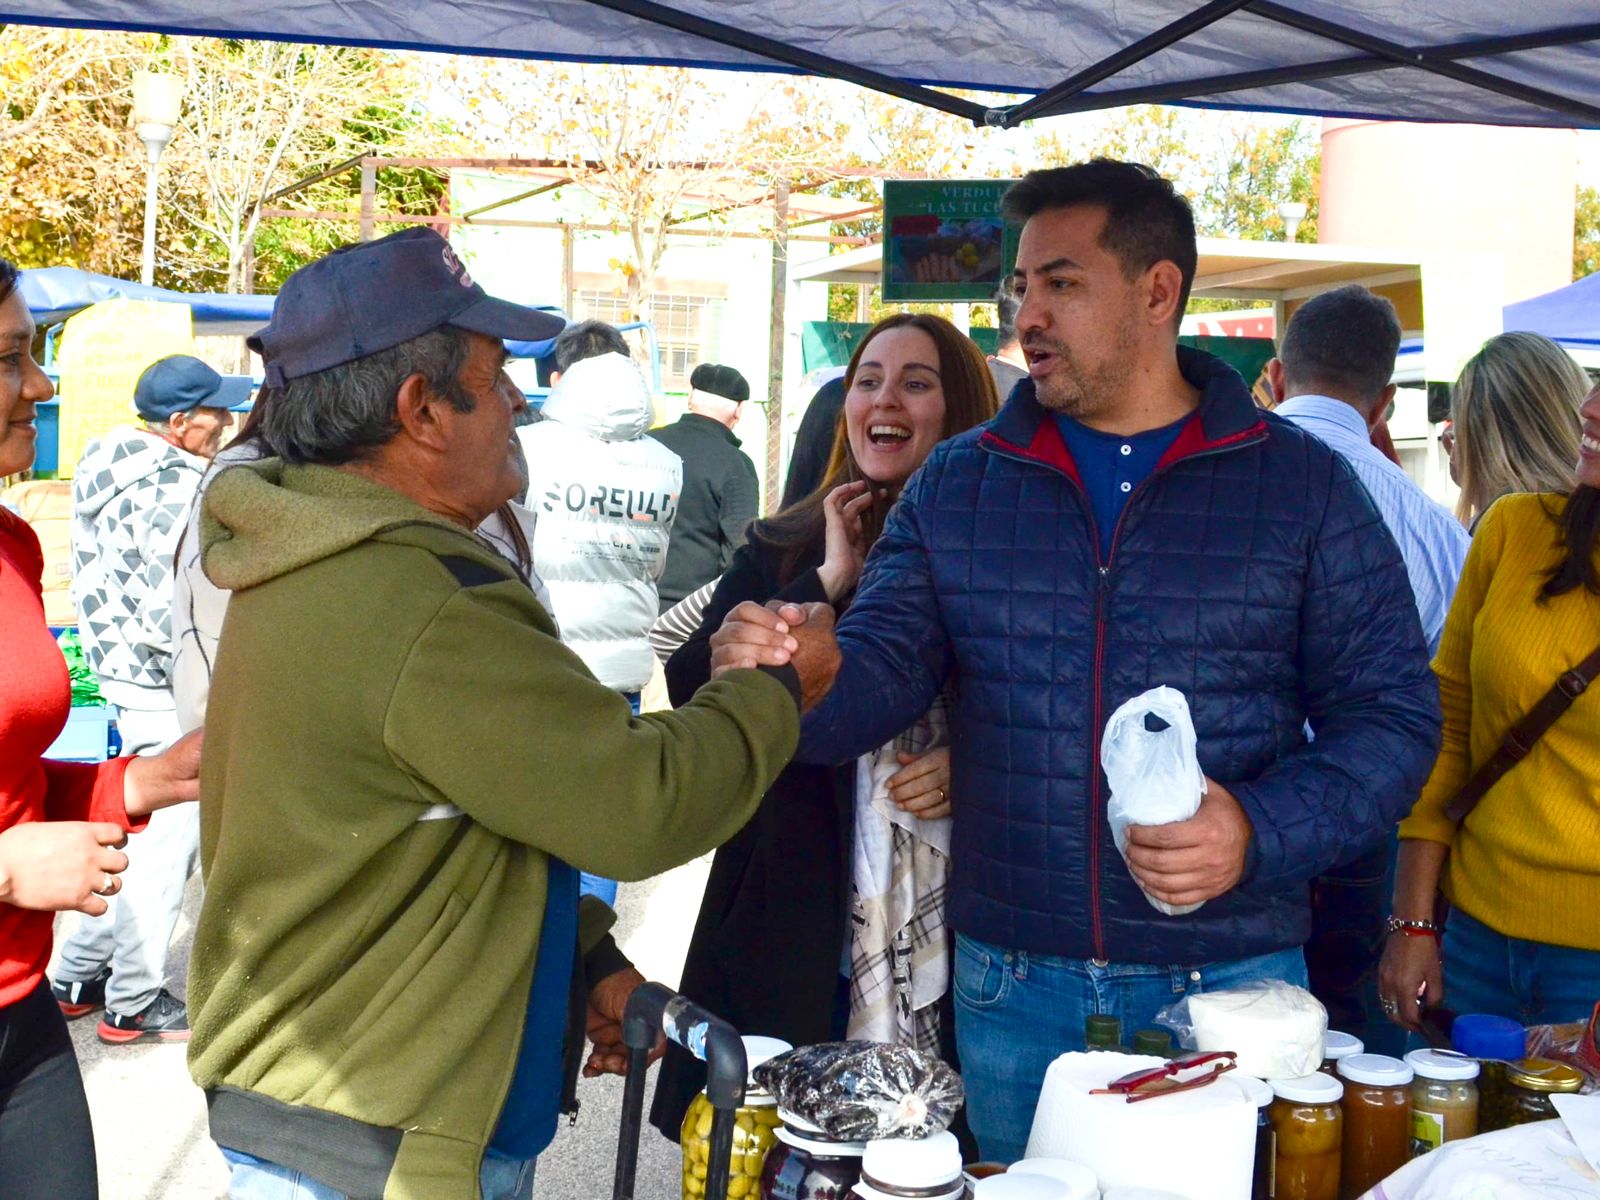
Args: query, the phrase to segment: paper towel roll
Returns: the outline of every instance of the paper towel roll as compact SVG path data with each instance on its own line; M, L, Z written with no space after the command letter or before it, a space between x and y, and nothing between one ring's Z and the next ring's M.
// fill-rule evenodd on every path
M1027 1150L1028 1157L1064 1158L1093 1170L1106 1194L1115 1188L1144 1188L1166 1190L1193 1200L1249 1200L1253 1173L1257 1109L1226 1075L1207 1087L1129 1104L1122 1096L1090 1095L1091 1091L1140 1068L1161 1066L1163 1060L1153 1057L1097 1052L1063 1054L1047 1071Z

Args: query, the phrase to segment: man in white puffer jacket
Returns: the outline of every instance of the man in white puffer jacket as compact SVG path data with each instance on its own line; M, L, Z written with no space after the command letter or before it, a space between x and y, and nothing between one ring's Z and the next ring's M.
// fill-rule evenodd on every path
M647 634L659 611L657 591L682 486L682 460L647 434L653 419L652 397L638 368L623 354L606 353L567 365L543 408L543 421L518 430L529 467L528 507L538 516L533 542L534 569L547 586L562 638L601 682L634 698L650 679L654 657Z

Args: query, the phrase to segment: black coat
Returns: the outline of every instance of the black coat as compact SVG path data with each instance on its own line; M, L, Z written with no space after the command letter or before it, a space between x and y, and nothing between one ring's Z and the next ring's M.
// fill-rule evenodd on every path
M683 482L665 566L658 586L662 612L721 575L727 569L736 550L744 543L747 529L758 513L759 489L755 465L740 449L740 441L722 423L701 414L689 413L676 422L650 435L678 455L683 462Z
M792 764L777 778L751 822L716 853L685 964L680 990L743 1033L780 1037L798 1046L835 1038L835 1016L849 915L854 763L838 768ZM821 551L803 561L803 572L785 588L778 581L781 554L756 540L739 549L710 601L700 629L670 659L665 670L673 704L684 704L709 677L710 637L737 603L780 598L802 603L827 599L816 573ZM677 1140L686 1107L705 1084L704 1065L670 1044L656 1086L650 1121L667 1137Z

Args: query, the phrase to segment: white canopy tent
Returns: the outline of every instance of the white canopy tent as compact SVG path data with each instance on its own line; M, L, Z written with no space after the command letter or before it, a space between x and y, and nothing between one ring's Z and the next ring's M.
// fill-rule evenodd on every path
M805 72L834 76L963 115L981 124L1009 126L1032 117L1154 101L1383 119L1600 127L1600 16L1592 0L1418 0L1402 5L1390 0L1122 0L1117 3L999 0L963 5L935 0L674 0L234 0L0 0L0 20L394 47L515 57L659 63ZM1020 105L994 108L932 89L944 87L1033 95Z

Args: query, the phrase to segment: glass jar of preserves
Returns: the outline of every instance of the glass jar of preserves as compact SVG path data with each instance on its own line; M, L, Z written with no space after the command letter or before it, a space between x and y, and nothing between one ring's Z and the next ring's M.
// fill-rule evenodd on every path
M860 1182L866 1143L834 1140L815 1126L780 1108L778 1112L781 1123L775 1132L776 1143L767 1154L761 1175L758 1195L761 1200L838 1200L851 1195L852 1189Z
M728 1194L731 1200L755 1197L767 1154L776 1141L775 1131L780 1122L773 1097L749 1082L745 1103L736 1113L731 1156ZM711 1153L711 1136L715 1113L709 1097L702 1091L690 1104L681 1127L680 1140L683 1155L682 1200L701 1200L705 1196ZM749 1070L793 1048L788 1042L773 1038L745 1037L743 1041Z
M1319 1073L1301 1078L1273 1081L1271 1087L1275 1097L1268 1111L1274 1144L1268 1194L1280 1200L1338 1200L1340 1184L1343 1119L1340 1102L1345 1088L1338 1079Z
M1342 1103L1344 1130L1340 1188L1340 1200L1354 1200L1405 1164L1410 1157L1411 1129L1411 1086L1414 1076L1413 1069L1401 1060L1388 1056L1362 1053L1341 1059L1337 1071L1345 1086Z
M1168 1059L1175 1057L1175 1051L1171 1033L1167 1030L1150 1028L1136 1031L1133 1038L1132 1050L1135 1055L1146 1055Z
M962 1168L960 1144L954 1134L942 1132L924 1139L887 1139L868 1142L863 1156L861 1178L856 1191L864 1200L899 1200L904 1197L922 1200L968 1200L970 1194Z
M1551 1060L1535 1058L1527 1058L1507 1065L1506 1076L1507 1124L1513 1126L1557 1118L1551 1097L1557 1094L1574 1094L1580 1091L1583 1084L1583 1076L1577 1069Z
M1448 1142L1475 1136L1478 1130L1479 1094L1477 1083L1480 1067L1477 1061L1455 1052L1431 1049L1420 1049L1407 1054L1405 1060L1416 1074L1412 1084L1412 1157L1420 1156Z
M1085 1047L1088 1052L1101 1051L1123 1053L1127 1050L1122 1044L1122 1023L1119 1017L1108 1014L1089 1014L1085 1021Z
M1336 1074L1336 1066L1339 1061L1354 1054L1364 1053L1364 1044L1358 1037L1338 1031L1330 1030L1324 1036L1324 1061L1319 1069L1325 1073Z

